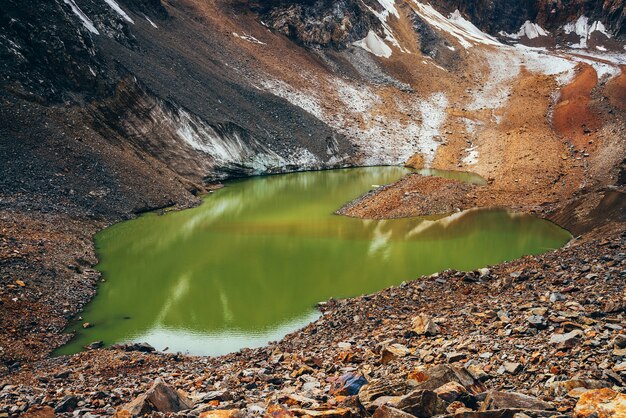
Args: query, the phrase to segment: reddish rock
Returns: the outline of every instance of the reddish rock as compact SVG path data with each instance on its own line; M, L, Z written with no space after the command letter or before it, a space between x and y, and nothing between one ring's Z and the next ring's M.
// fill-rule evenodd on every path
M626 417L626 395L619 393L605 387L604 389L592 390L582 394L575 408L574 413L574 418L619 418Z

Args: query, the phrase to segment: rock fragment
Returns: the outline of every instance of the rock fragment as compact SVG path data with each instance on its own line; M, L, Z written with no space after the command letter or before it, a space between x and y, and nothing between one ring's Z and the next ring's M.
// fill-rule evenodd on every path
M417 417L431 417L437 415L444 414L446 411L445 403L440 399L434 391L420 389L412 392L402 397L395 407L401 410Z
M605 388L604 389L592 390L586 392L582 394L574 410L574 418L593 418L600 417L613 418L626 417L626 395L617 392L611 389Z
M155 412L167 413L170 412L179 412L193 408L192 402L184 395L178 392L173 388L165 383L161 378L158 378L147 392L120 408L120 413L126 412L131 416L138 416Z
M553 405L540 399L524 394L513 392L504 392L492 390L488 392L488 393L481 407L481 411L493 410L510 409L535 410L544 411L554 409Z
M434 336L440 333L440 327L428 316L424 314L420 314L412 319L412 330L418 335Z

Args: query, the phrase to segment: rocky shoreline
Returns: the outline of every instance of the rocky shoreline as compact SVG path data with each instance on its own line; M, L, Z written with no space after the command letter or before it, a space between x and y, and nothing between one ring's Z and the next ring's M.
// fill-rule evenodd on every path
M14 417L32 408L62 415L123 415L139 409L167 414L179 411L183 416L371 416L390 416L431 416L428 411L459 416L570 416L578 402L601 402L596 399L609 397L622 406L626 383L625 317L626 313L626 224L613 224L603 236L574 242L564 249L471 272L445 271L369 295L345 300L330 300L319 305L323 315L318 321L264 348L243 351L218 358L191 357L153 352L149 346L137 345L93 350L73 356L54 358L26 365L0 382L0 412ZM176 407L146 402L143 397L158 378L185 402Z

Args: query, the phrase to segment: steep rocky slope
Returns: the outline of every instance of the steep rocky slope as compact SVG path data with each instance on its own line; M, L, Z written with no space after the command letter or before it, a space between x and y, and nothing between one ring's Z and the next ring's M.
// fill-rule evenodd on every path
M11 381L17 372L70 338L61 333L67 321L93 296L99 279L91 236L106 225L151 209L192 205L218 180L234 176L373 164L397 164L474 171L489 181L469 202L469 206L507 206L548 216L587 240L600 227L614 235L623 227L626 142L625 22L623 1L480 1L356 0L326 1L74 0L30 1L4 0L0 5L0 369ZM3 397L0 411L24 411L33 401L21 399L17 410L11 396ZM391 195L419 190L406 179ZM410 213L393 198L397 213Z

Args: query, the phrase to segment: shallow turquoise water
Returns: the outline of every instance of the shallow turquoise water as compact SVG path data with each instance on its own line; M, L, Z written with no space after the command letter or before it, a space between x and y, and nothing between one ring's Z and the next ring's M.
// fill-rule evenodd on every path
M418 218L382 221L360 220L332 214L343 204L367 191L374 185L390 183L402 177L409 170L397 167L375 167L258 177L227 183L227 187L212 194L197 208L160 215L151 213L134 220L118 224L99 233L95 241L101 262L98 267L106 281L99 286L98 294L82 314L83 320L75 324L76 338L57 352L63 354L76 352L91 341L102 340L107 344L136 341L151 343L156 349L212 355L258 346L279 338L316 318L315 304L331 297L349 297L372 292L448 268L468 270L558 248L570 239L570 234L548 221L500 210L472 210L437 219ZM86 321L96 326L85 330L79 324Z

